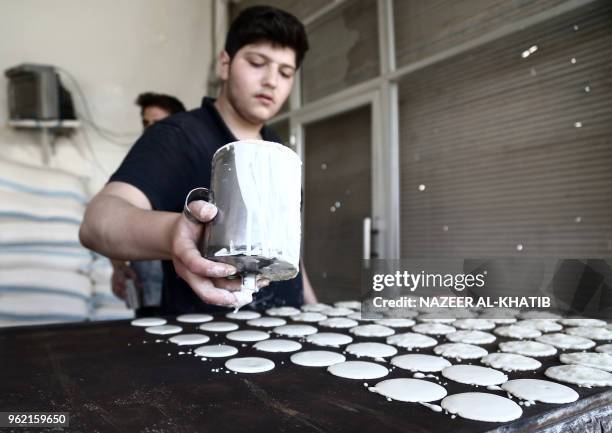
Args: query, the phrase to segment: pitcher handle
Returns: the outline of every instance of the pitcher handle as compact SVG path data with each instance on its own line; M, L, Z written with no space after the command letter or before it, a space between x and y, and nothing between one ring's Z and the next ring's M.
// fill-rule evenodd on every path
M208 189L203 187L193 188L187 195L184 204L183 213L187 218L190 221L197 224L204 224L194 216L188 206L192 202L198 200L203 200L212 203L213 196L212 192Z

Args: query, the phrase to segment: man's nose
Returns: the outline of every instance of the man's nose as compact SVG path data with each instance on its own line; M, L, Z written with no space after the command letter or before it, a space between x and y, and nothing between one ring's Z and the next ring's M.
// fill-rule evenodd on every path
M264 80L263 84L268 87L272 88L276 88L278 83L278 77L279 71L275 68L271 66L267 68L264 78Z

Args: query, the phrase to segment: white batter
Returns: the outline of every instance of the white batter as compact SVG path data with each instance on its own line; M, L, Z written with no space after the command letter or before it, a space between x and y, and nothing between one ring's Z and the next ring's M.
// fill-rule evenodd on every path
M287 323L286 320L279 317L262 317L247 321L247 325L255 327L261 327L265 328L276 327L284 325Z
M454 365L442 370L442 375L447 378L456 382L471 385L483 386L500 385L508 380L508 376L502 372L491 368L464 364Z
M153 326L145 328L145 331L148 333L162 335L173 334L178 333L182 331L182 327L175 325L160 325L158 326Z
M182 314L184 315L180 315L175 319L179 322L188 323L201 323L208 322L212 320L213 320L213 316L208 314Z
M195 345L207 343L211 339L207 335L201 334L180 334L169 338L169 341L175 344L180 345Z
M256 319L261 317L261 314L254 311L245 310L241 311L231 312L226 314L226 318L234 320L251 320Z
M317 328L309 325L293 324L285 325L274 328L273 331L275 334L291 337L299 337L314 334L318 332Z
M525 327L517 325L510 325L508 326L503 326L499 327L494 330L495 334L506 337L518 339L526 339L535 338L541 336L542 334L539 330L529 327Z
M565 382L587 387L598 386L612 386L612 374L602 370L580 365L563 365L550 367L544 373L546 376L558 381Z
M370 391L375 392L393 400L408 402L428 402L440 400L446 396L447 392L445 388L437 384L424 380L400 378L385 380L377 383L375 387L368 388Z
M132 326L144 327L148 327L165 325L167 322L167 320L162 318L146 317L148 318L141 318L132 320L131 323Z
M441 323L423 323L413 326L412 330L415 332L430 335L444 335L456 332L456 328L452 326Z
M336 317L334 318L329 318L317 323L321 326L333 328L342 328L342 329L355 327L359 323L355 320L343 317Z
M335 352L327 351L304 351L293 354L289 359L295 364L310 367L325 367L344 362L346 358L344 355Z
M477 359L487 355L488 351L481 347L474 345L463 343L447 343L436 346L433 352L447 358L453 358L459 360Z
M267 352L293 352L301 349L302 345L298 342L290 340L282 339L268 339L270 340L259 341L252 346L257 350Z
M582 337L594 340L612 340L612 330L605 327L578 326L569 328L565 332L568 334Z
M348 331L355 335L365 337L384 337L392 335L396 332L393 329L385 326L374 324L370 324L366 325L360 325L352 328Z
M488 330L492 329L496 326L494 322L490 320L479 318L471 318L467 319L461 319L455 320L452 324L454 327L465 330Z
M432 347L438 343L436 339L422 334L409 332L391 336L386 339L386 343L409 350Z
M259 373L267 371L272 370L275 366L274 362L270 360L265 358L255 357L244 357L242 358L232 358L225 362L225 367L229 370L235 371L239 373Z
M513 353L531 357L543 357L552 356L557 353L557 349L553 346L544 343L529 341L510 341L499 343L499 349L503 352Z
M238 353L238 349L232 346L219 344L220 345L208 345L199 347L193 351L196 356L216 358L217 357L227 357L232 356Z
M595 350L601 353L606 353L610 355L612 355L612 344L606 344L598 346Z
M236 300L232 306L234 307L234 312L238 312L243 306L250 304L253 300L253 296L255 292L254 290L251 290L243 286L240 290L232 292Z
M478 310L466 307L466 308L450 308L451 314L450 316L456 319L461 319L476 318L478 315Z
M361 312L355 312L345 316L348 318L353 320L362 321L374 321L379 320L384 318L383 314L377 313L369 313L367 318L363 316Z
M575 364L607 371L612 373L612 356L606 353L586 352L576 352L574 353L565 353L560 355L560 361L565 364Z
M507 353L492 353L485 356L481 359L482 363L491 367L509 372L518 371L525 371L536 370L542 366L541 362L533 358L517 354Z
M416 322L412 319L400 318L389 318L385 319L379 319L374 321L373 323L392 328L401 328L414 326Z
M427 323L433 323L448 324L454 322L457 318L450 316L450 313L445 315L441 315L436 313L432 313L430 314L425 314L418 317L419 321Z
M317 312L304 312L291 317L291 319L295 321L308 322L318 322L327 319L327 316L321 313Z
M608 324L605 321L597 319L583 318L569 318L561 320L561 324L568 326L579 326L584 327L588 326L593 327L604 327Z
M485 315L483 315L479 318L485 319L491 321L496 324L512 324L517 322L519 320L514 317L500 317Z
M428 408L433 411L436 412L440 413L443 410L441 406L434 404L423 402L419 402L419 404L423 405L423 406Z
M441 403L442 408L451 413L466 419L489 422L508 422L520 418L522 414L522 408L512 400L494 394L475 392L470 392L451 395L443 399Z
M205 323L199 326L199 329L210 332L228 332L236 330L239 328L238 324L230 322L225 322L219 321L221 322L213 322Z
M551 319L527 319L516 323L517 326L521 326L536 329L542 332L557 332L562 330L563 326Z
M520 399L532 402L538 401L543 403L562 404L574 402L579 398L579 394L572 389L564 385L549 381L536 379L518 379L516 380L511 380L501 385L502 389L514 396Z
M326 309L331 308L331 306L327 304L321 303L315 303L311 304L304 304L301 308L302 311L307 312L321 312L321 311Z
M419 316L419 312L417 310L411 309L404 309L396 308L398 309L393 309L386 312L385 311L384 317L391 318L406 318L404 319L410 318L414 319ZM370 313L371 316L374 313Z
M361 308L361 302L359 301L352 300L350 301L339 301L334 303L334 307L339 308L346 308L356 310L360 310Z
M434 378L432 379L438 380L438 377L432 374L426 374L419 372L417 372L413 374L412 377L418 379L423 379L427 377Z
M347 361L329 366L327 370L334 376L351 379L373 379L386 376L389 372L387 368L379 364L363 361Z
M241 341L248 342L265 340L270 338L269 334L265 332L256 330L241 330L237 331L233 331L226 335L227 339L235 341Z
M447 334L445 335L448 340L452 342L478 345L481 344L489 344L494 342L497 338L492 334L487 332L475 330L461 330L456 332Z
M442 357L423 354L406 354L398 356L391 359L391 364L392 364L402 369L417 372L438 372L451 365L451 363Z
M314 334L306 337L306 342L319 346L339 347L342 345L348 344L352 342L353 338L345 334L326 332Z
M271 316L279 316L286 317L296 315L300 313L301 312L297 308L284 306L286 307L279 307L273 308L266 310L266 313Z
M396 355L398 351L395 347L386 344L374 342L367 342L365 343L356 343L348 345L345 349L347 353L349 353L358 357L369 357L373 358L380 359Z
M321 313L326 315L330 317L335 317L346 316L355 312L355 311L349 308L345 308L333 307L321 311Z
M591 348L596 345L593 341L582 337L574 336L561 333L554 333L550 334L546 334L536 338L537 341L543 343L547 344L563 349L587 349Z

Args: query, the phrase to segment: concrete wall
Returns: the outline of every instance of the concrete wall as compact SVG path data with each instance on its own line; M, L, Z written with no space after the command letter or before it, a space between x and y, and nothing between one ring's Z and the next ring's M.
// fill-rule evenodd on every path
M115 143L101 137L88 125L68 139L59 139L49 166L62 168L89 178L92 192L100 188L119 163L140 132L139 109L133 104L137 94L148 90L172 94L182 100L188 109L196 107L205 93L210 64L214 56L212 44L213 9L212 0L132 0L128 2L116 0L103 1L91 0L5 0L0 3L0 71L24 62L52 64L69 71L78 81L96 123L119 134ZM7 126L6 79L3 74L0 78L0 156L34 164L42 164L39 134L31 131L16 131ZM83 111L83 103L70 80L63 79L64 85L70 89L78 111Z

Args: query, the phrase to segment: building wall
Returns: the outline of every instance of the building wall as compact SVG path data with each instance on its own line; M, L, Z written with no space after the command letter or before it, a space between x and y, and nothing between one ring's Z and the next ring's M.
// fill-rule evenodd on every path
M25 62L51 64L70 72L81 87L94 122L101 127L115 132L114 143L95 132L91 125L86 125L71 137L58 139L50 165L88 177L91 192L97 191L115 169L141 130L138 108L133 104L136 96L145 90L172 94L181 99L188 109L196 107L205 93L210 64L214 56L211 39L213 20L212 0L182 0L178 2L167 0L96 1L58 0L51 2L40 0L22 0L0 2L0 71ZM39 133L31 131L14 130L8 126L6 79L3 74L0 78L0 156L34 164L42 164ZM63 83L71 92L78 111L84 111L84 104L71 81L62 74Z

